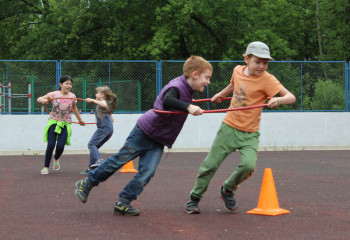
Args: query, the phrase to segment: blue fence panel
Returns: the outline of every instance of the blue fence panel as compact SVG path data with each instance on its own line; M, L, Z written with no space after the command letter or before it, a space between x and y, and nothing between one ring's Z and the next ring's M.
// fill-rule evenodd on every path
M172 79L182 74L184 60L141 60L63 60L59 61L53 60L44 61L38 60L0 60L0 81L2 85L0 95L0 114L28 114L28 99L20 97L12 100L12 109L9 111L8 84L12 82L12 93L23 94L28 93L28 84L31 84L32 95L31 102L32 108L29 113L41 113L41 104L36 102L36 98L54 90L58 89L60 76L67 74L72 76L74 80L72 91L80 98L95 97L95 88L100 85L108 85L118 96L117 113L142 113L153 107L154 100L164 86ZM350 105L349 89L350 63L343 61L270 61L268 71L274 74L280 82L298 98L295 104L281 107L273 110L265 108L264 111L349 111ZM211 83L203 93L196 93L194 98L209 98L229 84L233 69L237 65L244 64L242 60L222 61L212 60L213 72ZM198 104L204 109L215 109L228 107L229 101L219 104L207 102ZM95 105L80 101L77 107L85 112L94 111Z

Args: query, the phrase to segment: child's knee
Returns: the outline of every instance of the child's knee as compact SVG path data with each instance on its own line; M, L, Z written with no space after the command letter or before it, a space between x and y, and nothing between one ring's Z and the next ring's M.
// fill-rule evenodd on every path
M201 166L199 170L199 174L197 174L201 177L209 176L213 176L216 172L217 171L217 167L215 166Z
M248 173L246 174L250 176L253 175L251 174L255 171L255 167L256 165L254 161L254 163L250 162L248 163L246 163L243 167L244 172Z
M88 147L89 149L94 148L95 145L93 143L89 142L88 145Z

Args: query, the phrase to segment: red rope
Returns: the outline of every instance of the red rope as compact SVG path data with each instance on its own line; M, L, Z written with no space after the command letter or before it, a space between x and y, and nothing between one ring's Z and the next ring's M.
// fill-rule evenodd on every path
M204 110L203 113L215 113L231 111L244 110L256 108L266 107L269 104L260 104L262 105L257 105L244 107L234 108L223 109L211 110ZM154 108L153 109L154 111L158 113L167 114L190 114L186 112L176 111L172 111L158 110ZM198 99L196 100L191 101L193 102L200 102L211 101L211 99ZM229 97L223 97L225 98L221 98L221 100L230 100L233 98ZM270 98L271 97L267 98L270 99Z
M71 99L83 101L87 101L85 99L77 98L53 98L48 100L49 102L56 99ZM46 108L44 104L43 106L44 108L47 113L50 114L50 113ZM96 122L92 123L84 123L87 124L96 124ZM107 113L111 114L109 110L106 108L105 109L109 112ZM79 124L79 122L71 122L74 123Z
M200 102L211 101L210 97L209 99L198 99L191 101L194 102ZM221 100L230 100L233 98L231 97L225 97L221 98Z

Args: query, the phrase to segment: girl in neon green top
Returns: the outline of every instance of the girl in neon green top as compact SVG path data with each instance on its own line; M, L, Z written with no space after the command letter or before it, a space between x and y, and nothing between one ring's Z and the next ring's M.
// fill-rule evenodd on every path
M60 87L58 91L51 92L43 96L38 98L37 101L45 105L51 100L52 104L52 110L50 113L49 121L44 131L44 142L48 142L45 157L45 163L44 167L41 171L41 174L48 174L53 151L56 147L54 158L53 170L59 170L60 168L59 158L62 154L64 150L65 145L70 145L70 137L72 132L70 126L72 121L71 116L72 111L78 120L80 125L85 125L85 122L81 118L78 110L76 106L77 99L55 99L58 98L76 98L75 94L71 93L70 91L72 87L73 79L69 76L62 76L59 83Z

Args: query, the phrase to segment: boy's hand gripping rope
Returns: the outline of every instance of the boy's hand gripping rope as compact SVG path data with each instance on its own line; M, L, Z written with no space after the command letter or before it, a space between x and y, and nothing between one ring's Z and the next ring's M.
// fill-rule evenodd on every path
M85 99L77 98L51 98L53 99L49 99L48 102L49 102L56 99L71 99L75 100L86 101ZM51 113L46 109L45 105L47 104L43 104L43 106L45 110L49 115ZM110 115L111 115L110 111L106 108L105 108ZM96 122L92 123L84 123L87 124L96 124ZM74 123L79 124L79 122L71 122Z
M245 107L233 108L222 109L212 110L204 110L203 113L215 113L231 111L243 110L257 108L265 107L269 104L260 104L262 105L249 106ZM178 111L172 111L158 110L154 108L153 109L154 111L158 113L169 114L189 114L189 113ZM211 101L210 97L209 99L201 99L193 100L193 102L200 102ZM231 97L224 97L220 99L223 100L230 100L233 98ZM267 98L270 99L270 98L271 97Z

